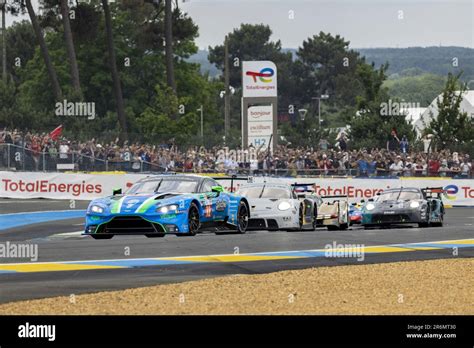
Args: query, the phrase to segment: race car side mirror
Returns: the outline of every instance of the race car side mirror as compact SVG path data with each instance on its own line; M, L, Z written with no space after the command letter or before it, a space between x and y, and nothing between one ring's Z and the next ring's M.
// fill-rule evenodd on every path
M113 189L113 193L114 197L116 195L121 195L122 193L122 189L120 188L116 189Z
M212 186L212 192L215 192L219 194L220 193L224 192L224 190L222 186Z

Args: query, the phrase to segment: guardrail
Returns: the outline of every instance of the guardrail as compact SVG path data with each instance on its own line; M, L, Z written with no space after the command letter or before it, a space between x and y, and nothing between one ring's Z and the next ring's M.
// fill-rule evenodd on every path
M141 160L125 161L112 160L94 157L89 156L75 152L62 153L54 152L39 152L16 145L10 144L0 144L0 170L39 172L57 172L70 170L73 171L82 171L86 172L99 171L114 171L137 172L141 173L148 172L164 172L168 170L162 167L157 164Z
M135 159L128 161L120 161L89 156L75 152L62 153L52 152L39 152L12 144L0 144L0 170L14 171L45 172L77 171L82 172L96 172L121 171L129 173L161 173L169 171L184 173L217 174L221 173L230 174L262 176L305 177L349 177L374 178L421 177L445 177L458 179L469 179L474 177L472 171L468 175L455 171L446 171L438 173L430 173L426 170L419 171L413 170L400 170L396 171L384 170L378 170L371 174L361 174L357 168L321 169L317 168L293 169L289 168L273 169L252 169L248 167L243 168L225 169L194 168L188 169L181 165L174 168L165 168L156 163L148 162L141 159Z

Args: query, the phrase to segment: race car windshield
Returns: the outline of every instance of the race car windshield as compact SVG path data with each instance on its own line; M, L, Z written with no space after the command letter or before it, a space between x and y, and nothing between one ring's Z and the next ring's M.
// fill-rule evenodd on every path
M163 180L139 182L133 185L127 193L128 194L151 194L157 192L165 192L188 193L193 193L197 191L197 186L198 182L194 180L167 180ZM156 189L159 188L159 190Z
M244 196L250 198L256 198L279 199L287 199L291 198L290 191L283 188L266 187L262 194L262 187L258 186L258 187L241 188L238 192L239 195Z
M393 191L385 192L381 193L376 199L376 201L380 202L387 201L406 200L405 201L421 199L421 196L419 192L413 191L401 191L401 193L398 189L397 191Z

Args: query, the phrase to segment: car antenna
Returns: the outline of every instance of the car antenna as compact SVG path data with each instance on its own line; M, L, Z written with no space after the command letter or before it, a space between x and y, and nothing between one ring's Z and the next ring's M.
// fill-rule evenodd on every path
M162 183L163 179L162 177L154 192L157 193Z
M401 185L400 190L399 192L396 200L398 201L400 196L403 189L403 185L402 187Z
M261 198L265 189L266 185L266 183L265 181L261 192L259 196L259 198Z

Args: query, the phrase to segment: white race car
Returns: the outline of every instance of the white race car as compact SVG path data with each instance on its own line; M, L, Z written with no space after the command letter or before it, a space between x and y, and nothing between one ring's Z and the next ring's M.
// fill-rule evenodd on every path
M336 195L334 196L320 196L323 200L323 204L319 208L317 216L317 226L325 226L329 230L344 230L348 228L349 224L349 208L348 197L343 195Z
M296 192L295 188L299 184L291 185L280 183L272 183L265 182L259 183L246 184L238 189L237 194L246 197L249 203L251 212L248 224L248 229L259 230L263 229L268 230L314 230L316 223L316 217L318 206L316 200L303 197Z

